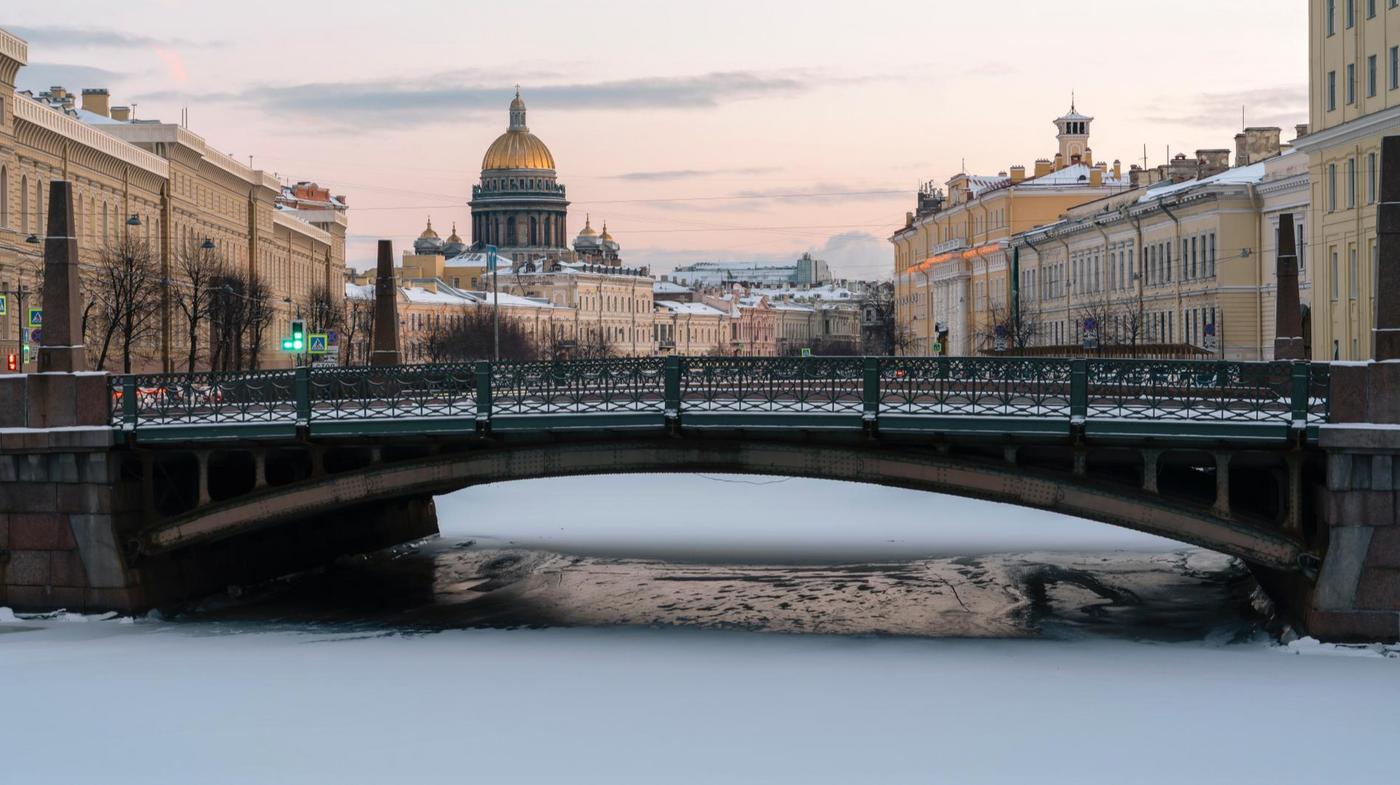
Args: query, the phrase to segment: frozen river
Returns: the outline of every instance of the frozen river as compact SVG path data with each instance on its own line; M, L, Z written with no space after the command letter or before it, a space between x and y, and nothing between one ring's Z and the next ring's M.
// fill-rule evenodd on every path
M1232 783L1391 783L1400 775L1391 749L1400 725L1400 660L1385 648L1280 644L1262 632L1248 575L1229 559L1098 524L926 494L818 482L689 477L544 480L472 489L438 501L444 537L267 586L247 587L172 619L19 618L0 609L0 783L418 783L908 783L917 782Z

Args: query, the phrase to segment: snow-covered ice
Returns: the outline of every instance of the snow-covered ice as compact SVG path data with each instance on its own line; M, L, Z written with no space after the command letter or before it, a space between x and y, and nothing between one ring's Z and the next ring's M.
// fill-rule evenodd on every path
M1400 655L1394 646L1337 647L1302 638L1281 644L1243 624L1181 642L1132 640L1078 625L1061 637L934 638L870 633L930 628L952 600L983 620L974 634L1014 634L1025 574L1039 570L1039 601L1060 621L1107 608L1099 623L1114 627L1113 607L1198 612L1218 600L1236 602L1242 573L1223 557L1094 523L948 497L820 482L755 478L613 477L541 481L470 489L438 502L445 537L248 594L227 613L218 607L174 620L0 613L0 783L464 783L861 783L1162 783L1393 783L1398 775L1393 745L1400 728ZM379 623L368 611L355 623L281 613L276 601L310 586L359 582L359 595L322 598L329 603L417 602L406 593L560 617L571 627L462 629ZM791 632L793 618L848 635L782 634L682 626L710 597L743 607L767 629ZM721 582L701 560L731 558ZM780 609L785 600L815 602L805 613ZM504 581L497 566L527 564ZM842 582L847 600L824 599ZM1053 578L1095 575L1104 584Z

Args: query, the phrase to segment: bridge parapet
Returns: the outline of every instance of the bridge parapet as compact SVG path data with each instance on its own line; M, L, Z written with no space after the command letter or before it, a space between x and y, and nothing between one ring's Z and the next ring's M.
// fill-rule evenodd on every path
M666 427L732 424L739 418L753 426L814 425L851 429L982 430L999 425L1109 437L1168 430L1186 436L1275 440L1313 436L1330 413L1330 376L1327 364L1296 362L1238 362L1016 358L777 358L673 357L552 362L491 362L361 368L304 368L261 372L136 375L112 378L110 424L140 439L281 437L299 428L328 435L367 428L407 433L419 427L430 431L569 426Z

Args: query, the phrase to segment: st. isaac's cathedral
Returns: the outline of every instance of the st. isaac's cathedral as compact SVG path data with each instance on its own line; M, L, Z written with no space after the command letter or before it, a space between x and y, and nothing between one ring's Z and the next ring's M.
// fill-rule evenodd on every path
M455 233L444 243L429 225L414 245L418 253L437 253L452 257L468 251L480 252L488 245L496 245L500 254L523 261L576 262L620 266L619 246L605 227L600 234L588 221L569 249L566 188L558 182L554 157L543 141L531 133L526 123L526 106L518 90L509 107L509 127L488 148L482 160L480 183L473 186L470 204L472 219L470 249Z

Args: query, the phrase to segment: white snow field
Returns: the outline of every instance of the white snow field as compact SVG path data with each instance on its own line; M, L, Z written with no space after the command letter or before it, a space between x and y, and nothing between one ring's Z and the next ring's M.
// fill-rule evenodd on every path
M1236 784L1391 783L1400 781L1400 648L1327 646L1306 640L1283 646L1257 635L1248 642L1142 643L1108 638L959 640L859 635L835 636L648 627L453 630L424 634L360 625L80 617L28 618L0 609L0 784L493 783L904 785L910 783ZM1179 545L1093 523L941 496L799 480L761 485L687 477L617 477L538 481L470 489L439 501L445 539L481 538L529 546L648 557L855 560L1037 550L1176 550Z

